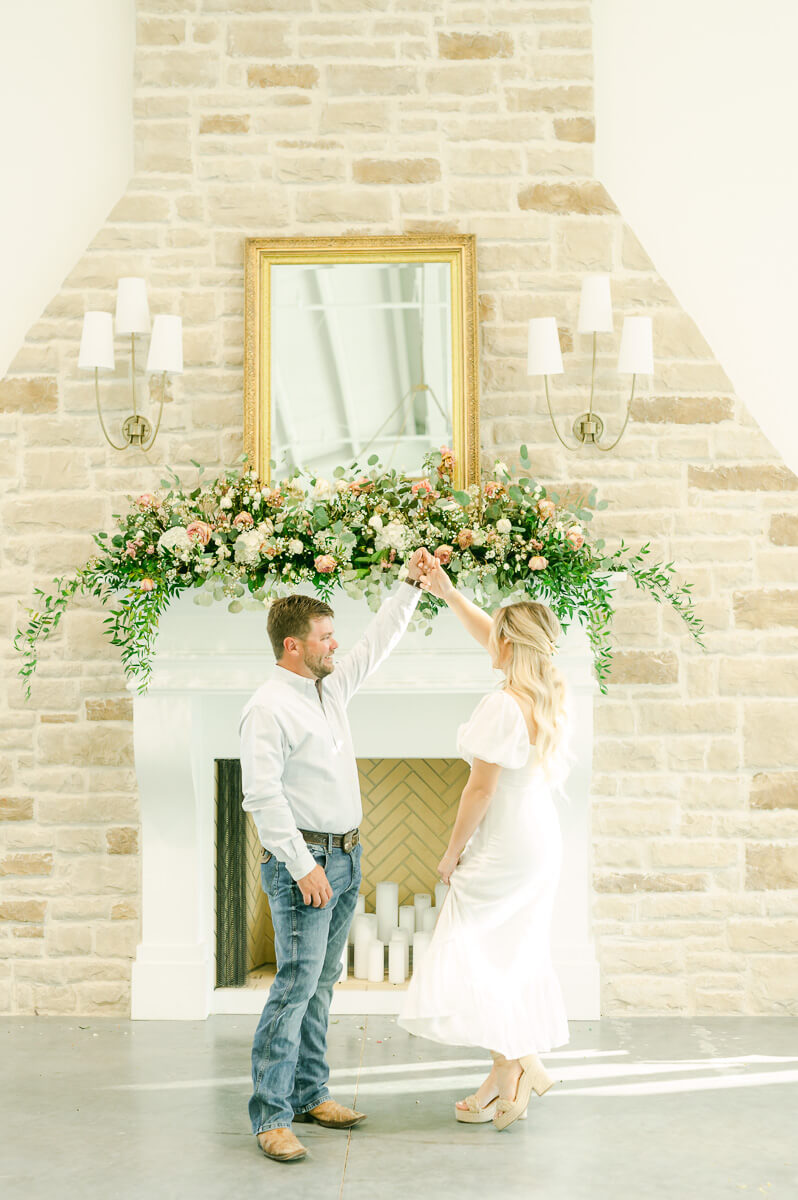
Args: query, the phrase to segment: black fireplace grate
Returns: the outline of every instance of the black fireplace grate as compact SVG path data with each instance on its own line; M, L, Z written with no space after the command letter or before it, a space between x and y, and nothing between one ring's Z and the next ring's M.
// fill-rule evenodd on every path
M247 836L246 815L242 806L243 800L240 761L236 759L219 759L215 761L216 783L216 987L240 987L245 984L247 973L247 918L245 861Z

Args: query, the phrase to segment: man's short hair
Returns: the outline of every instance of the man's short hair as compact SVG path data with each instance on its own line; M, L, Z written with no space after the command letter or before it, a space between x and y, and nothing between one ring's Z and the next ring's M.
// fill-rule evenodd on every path
M273 601L269 610L267 630L275 656L278 661L282 658L285 652L284 641L288 636L302 640L310 633L311 621L318 618L333 617L334 611L328 604L316 598L301 594L294 594Z

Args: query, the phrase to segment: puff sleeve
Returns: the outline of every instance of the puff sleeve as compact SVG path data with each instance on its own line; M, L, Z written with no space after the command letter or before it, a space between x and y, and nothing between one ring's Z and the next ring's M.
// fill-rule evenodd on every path
M530 745L526 724L518 704L502 690L489 694L482 699L469 720L459 727L457 741L458 754L470 763L476 758L509 769L519 769L525 766L529 757Z

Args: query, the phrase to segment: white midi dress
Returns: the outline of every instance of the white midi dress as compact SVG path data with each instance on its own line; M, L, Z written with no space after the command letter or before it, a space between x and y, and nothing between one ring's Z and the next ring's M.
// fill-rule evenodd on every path
M484 697L467 723L458 732L458 753L471 763L476 758L503 767L487 813L465 849L454 872L428 950L415 969L399 1015L399 1025L410 1032L446 1044L481 1047L515 1058L534 1052L545 1052L568 1043L568 1026L560 986L551 962L550 935L552 912L561 868L562 842L557 811L520 708L510 695L501 690Z

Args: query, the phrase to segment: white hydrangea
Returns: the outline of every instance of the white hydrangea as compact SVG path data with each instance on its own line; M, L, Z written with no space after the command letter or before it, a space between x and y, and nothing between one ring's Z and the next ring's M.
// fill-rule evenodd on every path
M383 523L382 518L376 514L369 519L368 524L371 528L378 532L383 529Z
M235 562L244 565L256 565L261 557L261 551L264 544L263 534L256 527L239 535L235 543Z
M477 527L472 530L473 538L473 545L477 546L481 546L485 544L487 537L486 532L481 528Z
M288 549L291 554L295 556L298 556L302 554L304 550L304 545L302 541L294 538L289 541L288 545Z
M391 521L378 532L375 543L377 550L394 549L398 552L404 551L407 547L408 533L405 527L399 521Z
M181 556L188 556L192 551L193 545L185 527L181 526L174 526L163 533L158 541L158 549L161 554L168 552Z
M502 518L497 521L496 526L497 532L504 535L510 533L512 529L512 525L510 520L506 518Z
M219 503L221 508L227 510L231 509L233 506L233 501L229 496L225 495L221 499Z

